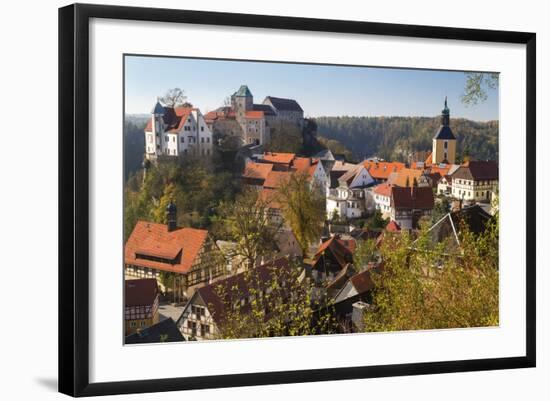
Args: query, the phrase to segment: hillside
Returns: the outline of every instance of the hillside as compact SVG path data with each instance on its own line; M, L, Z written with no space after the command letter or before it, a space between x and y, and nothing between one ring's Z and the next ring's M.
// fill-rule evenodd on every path
M354 158L360 161L366 157L377 156L390 160L408 161L409 153L427 151L431 150L433 137L440 124L440 118L418 117L344 117L316 117L318 136L337 141L352 151ZM457 157L460 161L465 155L477 159L489 159L498 160L498 121L479 122L463 119L451 119L450 125L458 141L457 146Z

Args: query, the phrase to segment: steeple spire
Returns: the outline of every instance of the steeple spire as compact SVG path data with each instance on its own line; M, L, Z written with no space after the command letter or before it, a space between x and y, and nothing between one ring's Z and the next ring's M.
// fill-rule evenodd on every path
M447 96L445 96L444 107L442 111L441 118L441 123L443 126L447 126L449 125L450 115L450 109L448 108L447 101Z

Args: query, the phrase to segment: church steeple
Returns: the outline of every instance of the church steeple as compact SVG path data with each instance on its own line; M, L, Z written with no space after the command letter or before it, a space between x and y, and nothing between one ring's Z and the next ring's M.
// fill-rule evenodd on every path
M433 164L447 163L454 164L455 160L456 146L456 139L449 125L450 121L450 110L447 103L447 98L445 96L444 107L441 113L441 125L433 138L432 159Z
M445 96L444 107L441 114L441 123L443 126L447 126L449 125L450 115L450 109L448 108L447 101L447 96Z

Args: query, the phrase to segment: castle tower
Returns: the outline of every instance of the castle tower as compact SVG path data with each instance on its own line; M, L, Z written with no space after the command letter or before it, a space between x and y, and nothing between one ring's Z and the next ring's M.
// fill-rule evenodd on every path
M441 116L441 125L438 130L433 139L432 158L432 164L438 164L442 163L455 164L456 148L456 138L449 126L450 120L450 111L447 105L447 97L445 97L445 101Z
M246 85L241 85L238 91L233 94L232 98L233 108L235 109L237 120L245 117L246 112L253 109L253 96L249 89Z
M151 132L146 133L145 143L146 149L146 158L155 160L158 155L161 146L164 128L164 119L165 109L157 97L157 101L151 112Z
M166 209L167 222L168 230L169 232L173 231L177 229L177 208L174 202L172 201L171 200Z

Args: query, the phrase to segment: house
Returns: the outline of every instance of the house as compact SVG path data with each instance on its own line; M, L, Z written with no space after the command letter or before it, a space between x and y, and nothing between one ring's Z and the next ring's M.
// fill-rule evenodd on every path
M213 138L212 133L199 109L191 107L165 107L157 100L146 126L144 130L145 138L145 157L149 160L155 160L162 155L174 157L183 157L189 155L193 155L208 156L212 154L213 146Z
M432 164L437 165L441 163L448 164L455 164L456 148L456 139L449 125L450 119L450 110L447 105L447 98L445 98L444 107L441 116L441 124L433 139Z
M167 208L167 218L168 224L162 224L143 221L137 222L125 245L124 264L126 278L155 278L162 289L166 291L163 281L165 274L173 275L178 283L176 291L179 295L188 296L193 292L195 288L210 282L225 273L225 265L222 255L208 235L208 230L177 227L177 209L175 204L171 202Z
M362 217L366 210L366 189L375 182L365 167L361 164L353 167L344 172L338 179L339 186L334 189L329 189L326 204L327 215L330 220L336 217L342 217L350 219Z
M278 119L297 125L302 129L304 125L304 111L300 106L294 99L280 98L271 96L267 96L262 103L271 107L275 112Z
M311 261L311 271L312 277L316 284L321 284L333 281L340 271L349 263L353 263L353 255L356 245L355 239L345 240L340 239L338 236L334 236L325 241L320 245Z
M296 157L295 153L271 152L265 152L258 161L260 162L272 164L274 170L283 171L290 171L293 162Z
M428 187L432 185L432 179L422 170L407 168L403 168L394 174L393 178L389 180L389 183L396 186L403 187L410 187L414 186L423 187Z
M153 343L176 342L185 341L185 338L181 334L172 318L168 318L140 331L126 336L125 341L125 345L138 344Z
M390 162L375 160L366 160L362 163L368 171L372 178L379 182L383 182L387 180L390 174L398 172L405 167L405 163L395 162Z
M322 192L323 196L326 196L328 189L329 184L328 179L328 175L325 169L323 163L319 159L313 158L300 157L296 157L292 163L291 170L308 176L312 184Z
M418 227L418 222L421 217L426 216L431 216L434 205L434 199L433 192L431 187L394 187L391 188L391 195L390 218L396 222L401 228L409 230Z
M328 175L332 169L336 161L335 157L329 149L324 149L319 152L313 156L315 158L320 160L323 165L323 167L328 177Z
M243 185L247 185L259 189L263 188L265 181L269 175L273 170L273 164L267 163L259 163L250 161L245 165L245 169L243 173L242 178Z
M498 163L495 161L469 161L460 166L452 175L452 196L456 199L479 202L490 202L493 193L497 191L498 187L499 172Z
M347 332L362 331L363 325L363 314L368 307L372 302L372 290L376 287L372 277L372 272L381 272L382 268L382 264L377 264L371 263L366 269L350 277L346 283L334 297L333 302L336 315L341 324Z
M132 280L125 280L124 292L125 308L124 312L125 320L125 336L144 329L155 324L159 321L159 293L157 283L155 279L136 279Z
M441 177L437 184L437 194L441 195L450 196L452 191L452 176L450 175L446 175Z
M391 202L391 190L392 186L387 183L382 183L372 188L372 189L369 193L370 197L373 199L375 207L378 211L379 209L382 214L383 218L387 218L390 214Z
M447 241L446 249L455 249L460 247L460 232L462 228L466 228L475 235L483 233L491 222L493 221L493 217L480 206L476 204L448 213L444 216L431 227L428 232L434 244L441 243Z
M195 292L186 305L181 316L176 323L180 331L186 339L208 340L219 338L223 325L231 325L226 319L231 319L235 310L239 307L239 313L249 313L252 309L251 303L255 294L265 294L270 292L271 283L275 280L282 280L289 275L291 266L286 258L281 258L253 268L251 272L236 274L200 288Z

